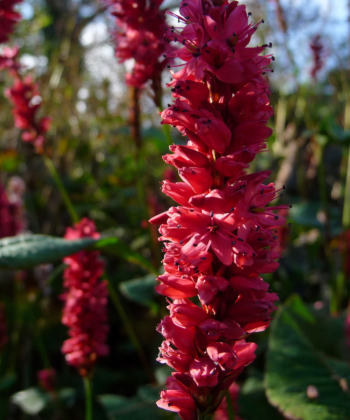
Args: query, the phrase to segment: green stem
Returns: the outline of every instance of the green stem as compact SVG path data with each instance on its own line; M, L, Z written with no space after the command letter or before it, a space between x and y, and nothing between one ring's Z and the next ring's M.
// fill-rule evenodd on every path
M56 168L52 161L47 155L43 155L43 157L45 164L57 187L61 195L63 201L71 217L73 222L76 223L80 220L74 208L65 188L63 184Z
M202 413L198 412L198 420L212 420L213 418L213 414Z
M231 395L228 389L226 396L227 409L229 417L229 420L235 420L235 414L233 405Z
M92 420L93 418L93 413L92 394L92 383L91 378L87 377L83 377L84 386L85 394L85 405L86 409L85 416L85 420Z
M344 229L348 229L350 226L350 146L349 148L349 153L347 171L346 182L345 193L344 202L343 213L342 222Z
M45 369L49 369L52 367L51 366L48 355L41 336L40 333L37 328L35 336L35 340L36 346L42 360L43 365Z
M108 279L108 287L110 296L113 303L119 315L123 322L131 342L136 350L138 354L140 360L144 367L151 382L155 384L155 380L153 372L149 365L147 358L135 332L132 324L127 314L126 313L121 301L118 295L118 293L114 288Z

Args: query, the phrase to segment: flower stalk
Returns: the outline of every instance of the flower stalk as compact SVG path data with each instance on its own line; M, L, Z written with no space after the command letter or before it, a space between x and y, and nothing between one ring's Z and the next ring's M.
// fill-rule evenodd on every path
M135 332L134 328L126 312L120 299L117 291L113 287L109 280L108 282L108 286L110 297L124 325L131 342L138 354L140 360L143 365L146 372L151 383L155 383L155 380L153 372L148 362L147 358Z
M44 154L43 159L48 171L55 183L60 193L67 210L71 217L73 223L78 223L80 219L76 212L74 207L66 190L57 170L54 164L48 155Z
M87 377L83 377L84 388L85 394L85 420L93 420L93 399L92 386L92 382L91 378Z

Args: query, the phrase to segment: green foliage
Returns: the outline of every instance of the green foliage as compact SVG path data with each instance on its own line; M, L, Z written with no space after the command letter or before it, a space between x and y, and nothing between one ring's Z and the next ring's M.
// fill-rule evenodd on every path
M40 264L44 264L58 261L67 256L87 248L97 241L91 238L73 241L42 235L20 235L12 238L5 238L0 240L0 269L22 269L34 267Z
M110 255L114 255L133 263L137 264L152 272L156 271L150 263L138 253L132 250L118 238L105 238L98 240L91 238L87 238L79 240L69 240L42 235L20 235L12 238L5 238L0 240L0 269L25 269L34 267L38 265L50 263L58 261L67 256L88 248L95 249Z
M69 388L64 388L58 391L57 396L54 394L46 392L38 388L32 387L14 394L11 398L12 403L16 405L26 414L33 415L37 415L45 409L53 405L57 404L58 401L65 406L68 407L72 406L75 402L76 398L76 393L75 389Z
M131 280L120 283L119 287L124 296L130 300L146 306L152 306L156 294L155 289L156 283L156 279L154 275L148 275L148 276L141 278Z
M112 256L116 256L126 260L131 263L136 264L146 269L146 270L157 274L157 271L148 260L138 253L129 248L127 245L117 238L103 238L95 243L94 248L108 255Z
M36 415L42 411L49 403L50 399L48 394L41 390L37 388L31 388L17 393L12 396L12 403L20 407L22 411L26 414L32 415Z
M281 411L287 417L305 420L348 420L350 413L350 396L348 386L350 382L350 367L346 362L333 358L339 351L339 342L342 336L339 332L339 320L330 319L326 320L307 308L299 297L294 296L282 307L272 325L267 356L266 378L267 394L269 401Z
M146 386L139 389L135 398L128 398L118 395L100 395L99 400L105 411L109 420L159 420L169 416L157 408L155 403L159 398L160 389L152 386Z
M262 373L253 370L244 384L241 389L238 402L239 410L239 415L245 420L282 420L283 416L273 407L269 404L266 397Z

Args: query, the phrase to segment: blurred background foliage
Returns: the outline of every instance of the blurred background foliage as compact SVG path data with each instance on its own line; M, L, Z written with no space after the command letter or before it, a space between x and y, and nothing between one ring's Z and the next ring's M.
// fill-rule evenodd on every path
M308 2L285 0L254 0L245 2L256 20L264 18L256 40L257 44L273 42L274 73L269 74L275 118L270 122L275 131L268 144L269 151L260 155L251 167L252 171L269 169L277 186L286 190L281 202L293 204L288 220L293 226L279 232L285 252L279 270L265 278L284 303L271 330L254 337L259 345L256 361L241 378L240 416L246 420L294 418L326 420L350 418L350 400L348 387L350 350L345 349L343 324L350 293L348 230L350 226L350 172L349 167L350 131L349 25L350 3L316 0ZM165 314L165 301L154 292L156 274L160 269L161 253L156 231L150 228L146 220L173 204L171 200L161 194L159 182L166 177L174 177L160 157L167 152L168 143L147 87L142 94L141 147L136 146L130 127L130 93L123 80L128 65L119 65L114 57L112 33L114 23L97 0L25 0L19 8L24 18L16 29L12 42L21 46L21 61L39 83L43 102L42 113L53 118L46 147L81 218L87 216L95 221L100 232L114 236L122 241L117 251L104 254L109 279L120 294L121 301L146 356L143 363L128 336L125 325L111 303L109 313L111 329L109 336L110 356L99 361L94 378L95 419L129 420L172 419L174 415L156 409L154 403L169 371L155 361L161 339L154 327ZM0 419L12 420L23 419L82 419L84 411L83 388L78 374L66 365L59 348L68 335L61 323L62 264L57 263L23 271L8 270L0 272L0 301L5 302L9 342L1 354L0 377ZM25 204L27 224L29 232L61 236L72 222L40 156L20 140L20 134L14 127L11 107L3 92L11 83L9 75L0 72L0 181L5 186L12 176L20 176L26 183ZM36 372L50 365L58 372L56 392L48 393L39 387ZM323 392L330 396L328 400L312 396L308 387L317 385L305 374L312 361ZM316 79L310 76L315 62L310 44L318 34L323 47ZM169 90L164 90L163 105L171 101ZM171 129L174 142L183 142L176 130ZM177 1L166 1L165 6L177 8ZM164 87L169 78L167 71L164 75Z

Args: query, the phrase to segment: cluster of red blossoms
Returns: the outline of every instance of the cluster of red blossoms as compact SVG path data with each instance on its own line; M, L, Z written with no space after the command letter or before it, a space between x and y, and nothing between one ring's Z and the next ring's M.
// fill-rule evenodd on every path
M42 101L38 87L30 76L23 78L19 72L21 66L18 60L19 47L4 47L0 55L0 70L8 70L14 78L14 83L13 87L6 90L6 95L13 104L12 112L15 119L15 126L23 131L21 139L25 142L30 143L36 148L37 152L43 152L44 139L46 134L50 127L50 118L46 117L39 118L38 113L40 109ZM7 42L10 34L13 30L15 25L21 17L18 13L13 10L14 5L22 0L0 0L0 43Z
M184 26L168 28L166 38L179 42L184 46L171 55L184 61L182 68L173 74L172 91L174 101L162 114L163 124L171 124L188 137L187 145L174 145L169 148L174 153L164 156L164 161L176 167L183 182L163 182L163 192L180 204L151 219L152 223L160 224L161 241L165 241L164 274L159 277L157 291L171 299L169 306L170 314L161 322L157 330L165 337L158 360L176 369L167 381L167 390L162 391L158 406L178 413L183 420L197 420L199 416L213 414L232 384L245 367L254 360L256 344L244 341L251 333L263 331L268 327L277 296L261 278L261 274L277 270L281 249L275 229L286 223L286 219L274 212L288 206L267 206L280 195L273 184L264 184L270 173L266 171L248 174L249 163L265 148L266 140L273 131L265 125L273 112L268 99L269 90L264 76L273 57L260 55L269 45L252 48L246 47L261 22L250 22L250 13L236 1L214 0L186 0L181 3L179 20ZM192 299L198 296L198 306Z
M24 227L23 223L22 210L21 206L19 206L17 202L10 201L7 193L4 187L0 185L0 238L10 237L15 236L22 231Z
M15 79L13 87L5 90L6 95L13 104L12 112L15 119L15 126L23 131L22 134L22 141L33 144L37 151L39 152L43 150L45 136L50 127L51 118L47 117L38 118L38 113L40 109L42 101L38 85L33 80L31 76L27 76L22 80L19 76Z
M23 0L1 0L0 5L0 43L4 43L8 41L10 35L13 31L15 25L22 16L14 10L14 6Z
M46 391L49 392L54 392L55 390L56 381L57 375L56 370L52 368L47 368L49 369L44 369L37 372L37 378L41 387Z
M98 251L88 251L84 250L65 258L64 263L68 266L64 273L64 286L67 292L61 297L65 302L62 319L62 323L68 327L70 338L63 343L62 351L65 355L67 363L77 368L82 376L86 376L92 373L94 367L98 357L106 356L109 351L108 347L105 343L108 331L107 318L107 299L108 293L106 281L100 281L104 270L104 264ZM90 237L98 239L100 235L96 231L94 223L86 218L66 231L65 238L71 240L76 240L81 238Z
M325 48L320 35L316 35L312 40L310 43L310 47L312 51L313 59L313 66L311 71L311 75L314 80L316 80L317 76L317 75L324 65Z
M116 24L118 28L115 35L116 45L116 55L122 63L129 59L135 59L135 64L131 73L126 75L126 83L130 86L142 88L147 81L151 80L156 84L160 80L161 74L168 62L166 58L162 59L172 49L163 37L163 32L165 25L165 12L159 9L164 0L154 0L150 1L144 0L104 0L108 5L113 6L112 13L116 18Z

